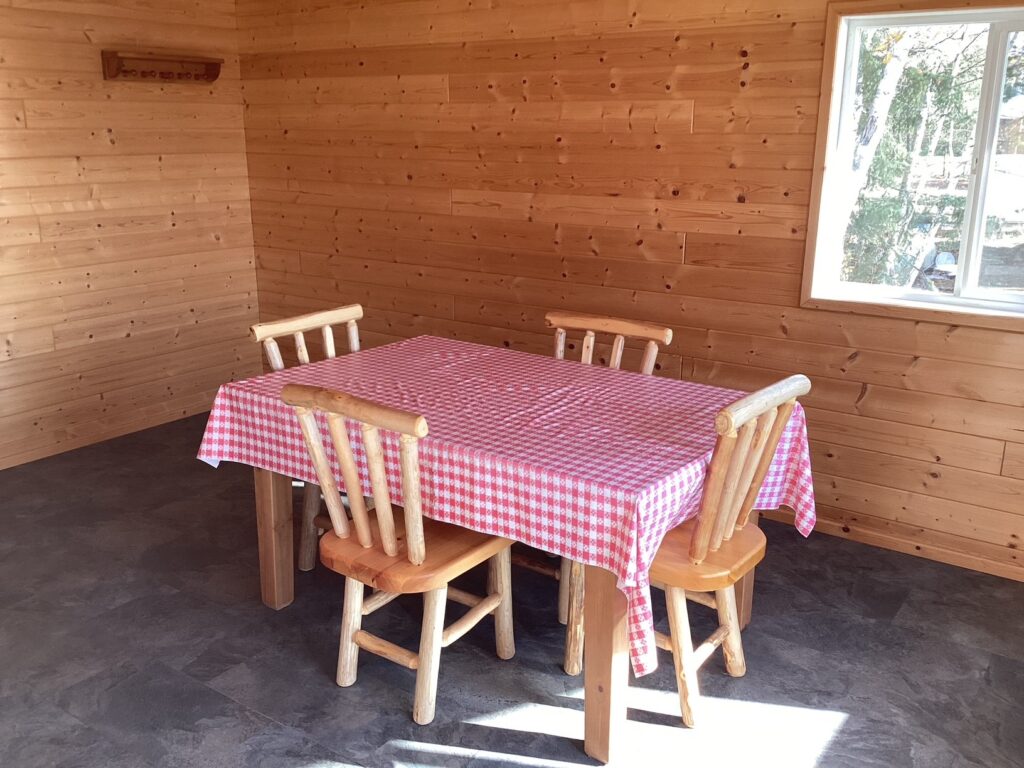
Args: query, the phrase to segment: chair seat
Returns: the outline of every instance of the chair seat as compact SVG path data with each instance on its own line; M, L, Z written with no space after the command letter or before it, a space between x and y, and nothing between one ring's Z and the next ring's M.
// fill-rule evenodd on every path
M407 594L421 593L447 585L452 580L511 545L511 540L477 532L463 527L424 518L423 525L426 544L426 559L421 565L413 565L407 558L403 509L396 506L394 510L395 525L398 542L398 552L394 557L385 554L379 543L378 529L372 513L370 527L375 545L369 549L361 546L353 530L349 538L341 538L331 529L320 538L320 556L322 564L334 571L377 589L392 593Z
M701 564L693 564L689 556L691 538L696 531L697 520L693 518L667 533L655 558L650 574L652 584L673 586L693 591L708 592L732 586L757 565L765 556L766 536L756 524L750 523L738 531L715 552L710 552Z

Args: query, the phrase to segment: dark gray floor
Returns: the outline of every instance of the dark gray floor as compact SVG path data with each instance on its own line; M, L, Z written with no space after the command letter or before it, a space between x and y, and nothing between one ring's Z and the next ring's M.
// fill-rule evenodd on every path
M581 682L560 672L562 633L554 618L554 584L524 572L514 574L517 657L506 663L495 658L490 623L483 624L442 655L437 719L427 728L411 723L412 672L363 653L357 686L337 689L333 677L341 598L341 579L323 570L297 576L297 602L277 613L259 603L250 471L230 464L215 471L193 459L204 421L193 418L0 473L0 767L285 766L557 766L594 764L583 755ZM700 674L707 707L696 730L679 728L670 659L630 688L629 765L804 766L1024 766L1024 585L817 535L805 541L787 526L765 523L771 544L757 583L754 622L744 636L749 671L745 679L728 678L716 658ZM410 599L372 616L369 625L415 648L418 604ZM695 632L710 631L704 608L693 607Z

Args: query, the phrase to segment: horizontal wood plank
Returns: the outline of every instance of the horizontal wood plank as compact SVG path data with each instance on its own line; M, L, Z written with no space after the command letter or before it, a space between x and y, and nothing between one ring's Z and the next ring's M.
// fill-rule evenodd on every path
M1001 473L1006 476L1015 478L1024 479L1024 444L1020 443L1006 443Z
M189 0L8 0L0 3L0 303L0 467L10 466L205 410L222 381L259 371L259 351L247 338L247 328L259 317L235 14L233 0L212 0L200 6ZM220 77L214 84L104 81L101 49L171 48L225 58Z

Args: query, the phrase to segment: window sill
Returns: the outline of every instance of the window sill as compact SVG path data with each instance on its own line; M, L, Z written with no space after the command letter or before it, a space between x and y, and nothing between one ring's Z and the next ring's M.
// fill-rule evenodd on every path
M882 301L876 298L863 301L804 296L800 306L806 308L893 318L922 322L993 329L1024 333L1024 311L1017 311L952 305L938 306L918 301L903 299L886 299Z

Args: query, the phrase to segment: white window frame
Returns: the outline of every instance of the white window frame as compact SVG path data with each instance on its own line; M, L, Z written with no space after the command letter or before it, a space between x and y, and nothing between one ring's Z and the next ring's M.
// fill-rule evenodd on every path
M980 8L966 8L953 0L918 0L890 2L886 0L869 0L829 4L820 106L801 306L934 320L969 321L961 315L971 315L977 324L1024 329L1024 296L976 287L980 271L980 249L984 228L984 198L998 125L998 110L1005 73L1009 34L1024 30L1024 3L995 0ZM844 83L852 81L858 52L855 31L866 26L981 22L991 25L971 175L967 195L962 250L953 295L908 290L904 287L843 282L838 279L842 256L833 252L825 256L824 237L849 223L829 220L827 210L822 210L821 200L828 187L827 168L832 164L842 164L838 141L841 118L852 106L854 88L844 90Z

